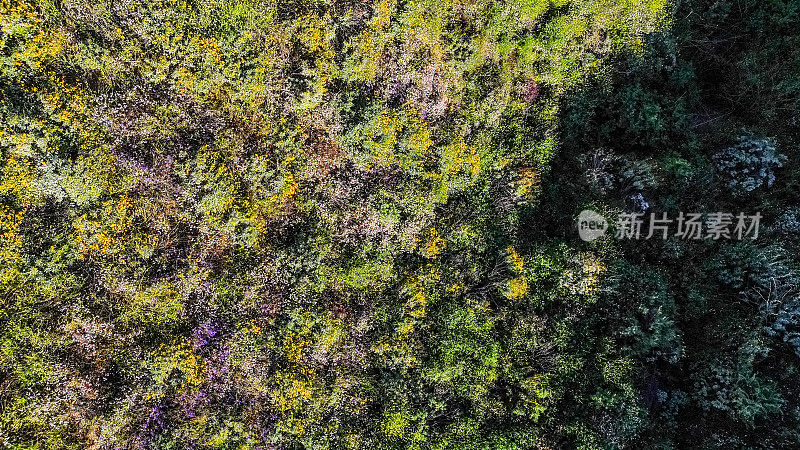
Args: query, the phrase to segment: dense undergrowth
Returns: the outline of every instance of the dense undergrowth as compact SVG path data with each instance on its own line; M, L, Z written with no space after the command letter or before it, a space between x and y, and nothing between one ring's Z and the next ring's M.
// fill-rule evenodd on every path
M309 448L771 448L800 446L800 335L798 158L800 154L800 5L799 1L530 0L514 2L444 0L322 1L0 1L0 444L7 448ZM579 240L574 218L587 207L601 212L759 212L765 217L757 240Z

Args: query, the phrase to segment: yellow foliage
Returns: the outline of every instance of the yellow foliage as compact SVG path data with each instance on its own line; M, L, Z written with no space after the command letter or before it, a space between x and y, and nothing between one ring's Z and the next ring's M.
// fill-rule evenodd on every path
M531 168L524 168L519 170L518 178L516 182L517 191L517 195L523 198L532 198L540 184L540 177L539 172Z
M359 57L360 63L354 69L353 78L362 81L375 81L378 70L378 62L383 52L387 45L388 34L387 32L390 24L393 11L395 10L396 0L383 0L377 6L374 17L369 27L360 33L354 42L354 47L356 52Z
M30 193L30 186L33 179L31 172L30 163L17 157L11 157L6 162L3 168L2 177L0 184L0 193L9 194L21 199L25 199Z
M287 329L284 335L285 339L283 345L284 351L289 362L293 364L302 364L304 360L304 352L309 343L296 333Z
M11 266L20 263L22 259L20 251L23 245L22 237L18 232L21 223L24 217L24 211L16 211L11 208L0 205L0 260L4 266L3 279L12 274L7 272Z
M161 281L151 286L144 288L125 285L122 291L125 295L127 303L122 313L119 317L119 322L126 326L133 324L140 326L147 326L164 330L168 327L173 326L179 321L179 316L182 308L181 297L177 286L173 283L166 281Z
M475 148L466 144L461 136L457 140L441 148L442 166L442 173L446 175L454 175L465 169L472 177L479 173L481 166L480 157Z
M182 389L189 387L196 387L205 381L205 365L194 353L189 343L185 340L176 341L171 345L162 345L154 352L155 362L153 366L155 370L154 379L160 383L166 382L173 370L177 369L184 375L185 379L182 385Z
M522 257L517 253L513 246L507 246L506 250L509 262L514 271L519 274L523 271L524 267L524 261Z
M505 294L507 298L512 300L520 298L524 296L528 293L529 287L526 279L522 277L519 277L508 280L508 288Z
M395 147L398 142L398 136L402 129L402 123L398 117L391 112L387 111L383 111L368 131L366 138L365 143L372 151L373 164L384 167L393 165L397 163L395 152Z
M245 329L247 332L255 334L261 334L261 329L262 328L257 325L251 320L252 321L249 321Z
M319 395L321 388L321 384L317 379L314 373L308 370L296 370L294 371L280 371L275 374L275 381L278 383L274 390L275 395L273 398L274 403L278 410L285 414L281 420L287 426L292 429L295 434L300 435L305 433L302 420L295 415L302 414L307 408L307 403L315 397Z
M401 413L391 413L393 414L388 414L382 424L383 432L388 436L396 438L400 438L404 436L409 425L408 419Z
M90 254L110 255L118 252L125 247L129 240L128 234L133 218L133 205L126 195L122 195L116 200L111 200L103 202L99 216L96 220L89 219L86 214L77 219L74 225L75 238L82 258Z
M406 305L408 309L408 314L415 318L423 318L426 314L426 310L427 300L422 290L418 290L413 296L407 303Z
M601 275L607 270L605 264L593 255L588 255L583 262L583 279L581 285L581 293L585 295L592 295L597 293L599 287Z
M270 197L270 203L274 206L286 205L292 200L298 191L299 185L296 180L293 173L289 172L284 177L282 188L279 193Z
M429 258L434 258L439 255L446 246L446 241L443 239L435 228L431 228L427 237L422 245L422 251L425 256Z

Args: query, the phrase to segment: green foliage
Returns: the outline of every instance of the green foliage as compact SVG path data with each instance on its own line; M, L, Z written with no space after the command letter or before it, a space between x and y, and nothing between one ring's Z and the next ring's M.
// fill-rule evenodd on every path
M100 1L0 0L0 446L11 448L423 448L452 449L751 447L797 447L800 425L797 231L798 67L798 2L621 0L431 1ZM587 206L602 211L763 212L762 239L752 242L576 240L573 218Z

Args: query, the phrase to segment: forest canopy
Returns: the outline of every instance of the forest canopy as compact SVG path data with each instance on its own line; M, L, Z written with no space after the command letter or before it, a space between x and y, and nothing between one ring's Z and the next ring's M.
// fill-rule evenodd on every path
M29 449L309 449L800 448L800 170L800 0L619 0L341 0L74 0L0 0L0 448ZM644 218L642 238L625 239L611 231L594 240L581 239L579 214L586 209L611 222L621 213ZM730 234L688 239L673 227L645 238L656 217L685 218L695 213L698 220L730 220ZM761 219L757 235L736 235L737 215Z

